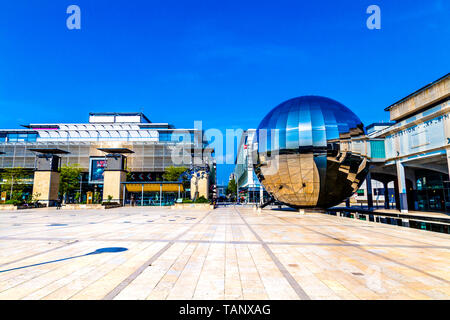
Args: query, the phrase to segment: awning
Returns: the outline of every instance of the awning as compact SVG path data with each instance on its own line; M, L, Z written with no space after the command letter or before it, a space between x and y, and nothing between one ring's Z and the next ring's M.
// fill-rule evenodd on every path
M181 183L125 183L126 189L129 192L142 192L142 187L144 192L160 192L161 185L162 187L162 192L173 192L184 191L183 184Z

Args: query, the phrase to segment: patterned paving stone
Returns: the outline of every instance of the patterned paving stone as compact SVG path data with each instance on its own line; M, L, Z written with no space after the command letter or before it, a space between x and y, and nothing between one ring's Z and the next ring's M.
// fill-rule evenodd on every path
M325 215L299 215L291 211L264 210L260 213L252 209L228 207L211 211L175 210L164 208L134 208L115 208L107 211L85 210L71 211L44 209L0 213L0 299L262 299L450 299L450 235Z

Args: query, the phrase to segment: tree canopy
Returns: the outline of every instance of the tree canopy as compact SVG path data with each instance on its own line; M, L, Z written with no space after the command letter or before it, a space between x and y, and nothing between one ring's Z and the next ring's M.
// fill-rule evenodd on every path
M2 191L10 191L10 198L13 192L22 192L25 186L25 179L30 177L30 170L25 169L23 168L17 167L15 168L5 168L0 174L0 178L2 183L1 188Z
M78 164L68 164L61 167L60 179L60 183L59 190L62 195L68 194L79 188L80 180L80 175L82 171Z
M226 189L226 193L227 197L228 195L235 196L236 194L237 189L237 185L235 179L231 179L228 184L227 188Z
M188 169L185 167L179 167L169 166L171 167L167 167L163 175L164 180L169 181L179 181L181 174L185 172Z
M169 181L179 181L180 177L184 172L188 170L188 168L184 167L179 167L169 166L171 167L167 167L163 175L162 176L164 180ZM190 182L187 177L182 177L182 181L181 181L185 189L190 187L189 186Z

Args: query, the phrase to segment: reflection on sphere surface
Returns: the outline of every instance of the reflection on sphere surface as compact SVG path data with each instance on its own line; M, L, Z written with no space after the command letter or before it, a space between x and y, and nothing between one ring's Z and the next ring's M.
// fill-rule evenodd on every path
M365 144L357 139L365 136L364 127L360 119L349 109L337 101L328 98L317 96L303 96L286 101L271 110L261 122L257 131L257 139L258 143L254 157L254 168L258 178L268 192L273 195L275 199L292 207L299 208L327 208L337 205L353 194L360 186L367 175L369 164L367 157L360 152L356 152L358 144L363 148ZM354 143L352 148L350 142Z

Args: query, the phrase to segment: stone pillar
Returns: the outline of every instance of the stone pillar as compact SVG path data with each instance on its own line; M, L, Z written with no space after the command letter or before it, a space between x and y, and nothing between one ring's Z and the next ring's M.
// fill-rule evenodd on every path
M105 170L104 173L103 202L108 201L108 196L112 196L111 202L122 203L123 197L124 196L123 191L121 184L126 181L126 171L111 171Z
M59 167L60 157L55 155L49 154L41 154L37 156L36 166L37 164L36 170L34 174L33 189L32 193L36 198L40 202L45 204L48 206L53 206L58 201L58 197L60 178Z
M408 213L407 191L404 165L399 161L398 160L396 164L397 172L398 188L400 207L400 211L403 213Z
M383 182L384 192L384 208L386 209L390 209L390 205L389 201L390 201L389 197L389 193L388 182Z
M48 206L53 206L58 199L60 173L51 171L35 171L34 175L33 190L33 194L39 202L45 203Z
M369 171L366 178L367 199L368 204L368 208L369 210L373 209L373 196L372 191L371 176L370 171Z
M111 153L106 155L106 167L104 173L103 198L104 202L109 200L109 197L111 197L111 202L116 202L120 204L122 203L124 194L122 184L124 182L126 182L126 173L125 168L126 158L123 154Z

